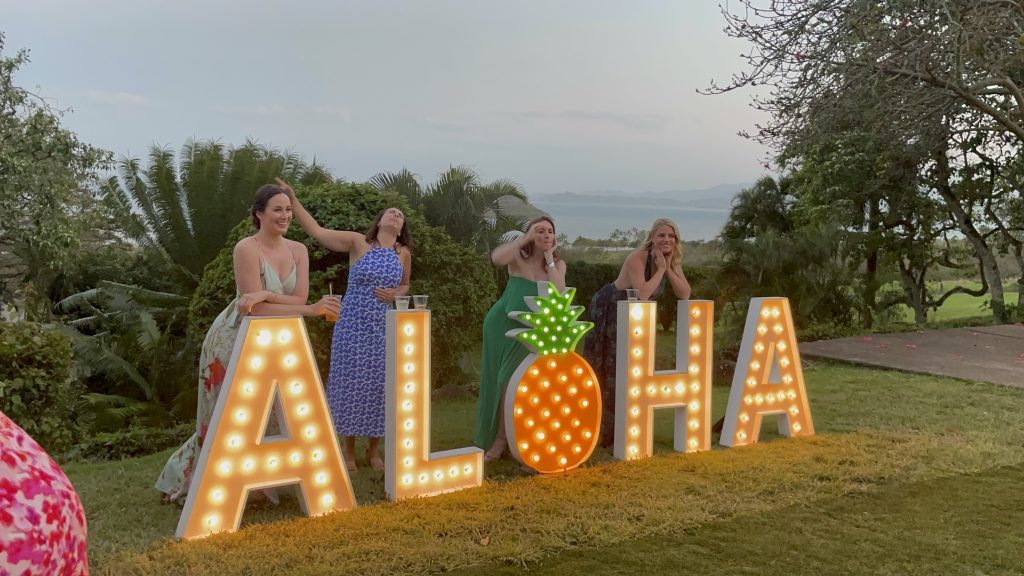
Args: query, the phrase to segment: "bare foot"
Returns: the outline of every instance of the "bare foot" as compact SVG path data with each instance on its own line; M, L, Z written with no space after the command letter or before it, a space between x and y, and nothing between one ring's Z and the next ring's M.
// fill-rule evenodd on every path
M485 454L485 462L493 462L501 459L503 455L506 446L506 442L500 442L496 441L492 446Z
M375 470L380 471L384 470L385 466L383 461L377 453L373 453L367 452L367 458L371 467Z
M357 470L357 465L355 456L343 450L343 458L345 461L347 470L350 472L353 472Z

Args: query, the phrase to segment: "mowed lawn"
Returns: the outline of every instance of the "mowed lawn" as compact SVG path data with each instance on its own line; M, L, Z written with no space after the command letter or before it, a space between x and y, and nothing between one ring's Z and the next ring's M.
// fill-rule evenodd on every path
M928 310L928 323L934 323L945 322L967 318L981 317L986 318L991 318L991 309L988 305L991 295L976 296L960 293L951 295L937 310ZM957 280L956 281L934 282L929 283L931 291L937 296L957 285L961 285L969 289L976 290L980 288L980 281ZM1008 304L1017 304L1017 282L1004 283L1004 301ZM914 323L914 312L908 307L902 305L895 320L906 323Z
M66 470L83 499L89 521L91 562L94 574L374 574L447 572L485 574L529 571L554 574L676 573L709 574L1024 574L1024 390L941 378L819 363L805 372L817 437L778 439L769 417L759 445L684 455L671 452L671 414L659 417L657 455L642 461L618 462L599 450L585 468L560 477L531 477L510 459L488 466L488 478L483 487L427 499L390 503L384 500L382 474L363 467L353 477L359 508L314 519L302 518L294 498L279 505L250 504L242 531L191 542L175 542L172 537L181 508L161 505L152 484L169 453L118 462L67 465ZM472 401L447 401L434 403L433 444L436 450L466 446L472 437L475 407ZM722 415L728 390L716 387L714 412Z

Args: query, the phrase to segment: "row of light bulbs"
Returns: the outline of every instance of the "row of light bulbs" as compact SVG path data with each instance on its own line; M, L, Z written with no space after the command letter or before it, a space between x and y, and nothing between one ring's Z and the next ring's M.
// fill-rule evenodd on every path
M429 337L429 323L424 327L417 326L417 322L426 322L430 316L420 311L410 311L398 316L404 317L395 333L397 350L401 353L397 361L401 367L397 403L398 409L395 422L397 430L388 430L385 434L396 433L396 462L399 468L395 493L388 495L395 499L413 496L434 494L467 485L474 485L481 472L476 464L466 458L435 462L423 460L424 446L419 445L419 440L428 436L430 427L420 421L424 414L422 402L429 402L430 374L420 368L425 359L420 357L430 348L425 342L425 337Z

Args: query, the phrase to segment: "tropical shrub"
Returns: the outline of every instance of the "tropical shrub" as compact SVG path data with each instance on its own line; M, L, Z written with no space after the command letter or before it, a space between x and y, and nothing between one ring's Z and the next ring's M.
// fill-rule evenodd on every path
M128 426L163 426L180 417L194 413L193 395L183 394L183 389L191 388L188 377L190 371L181 370L184 359L189 357L189 342L185 333L188 299L177 294L148 290L134 286L101 280L95 288L70 296L58 303L58 308L69 315L65 319L78 368L76 376L85 389L76 410L77 423L91 433L116 431Z
M421 215L409 209L407 200L397 194L380 192L365 184L339 182L312 188L299 188L298 195L303 204L322 226L334 229L363 231L369 227L377 213L389 206L398 206L404 210L414 241L411 292L429 294L432 313L432 375L435 386L452 382L465 383L468 377L459 366L461 357L480 338L482 319L495 299L496 290L489 263L467 247L457 244L441 229L428 225ZM233 229L219 255L207 266L190 306L189 322L191 337L200 341L215 317L236 295L232 267L232 250L236 241L254 232L248 218ZM326 293L331 284L335 294L343 294L347 285L348 255L330 252L315 242L296 224L287 237L307 244L310 256L310 301ZM325 376L328 368L332 325L320 318L310 318L306 323L321 374Z
M72 423L72 410L79 393L72 381L73 361L69 339L57 329L32 322L0 322L0 409L49 451L55 453L65 450L73 443L77 435Z
M370 180L370 185L380 192L396 193L408 201L411 207L424 215L430 224L441 227L458 243L475 248L480 254L487 254L503 241L507 232L521 232L526 223L543 212L530 204L525 193L519 185L504 178L484 185L478 174L468 167L452 167L439 176L437 181L424 189L420 184L417 176L406 169L393 173L380 173Z
M589 318L590 303L593 295L605 285L616 280L621 265L605 263L595 263L580 261L567 262L566 273L566 285L577 288L573 303L583 306L588 310L583 319Z
M155 428L149 427L133 427L113 432L98 433L82 440L61 457L65 461L90 460L116 460L147 455L183 444L196 430L195 422L187 422L175 426Z
M162 255L181 293L190 294L205 266L219 251L231 226L246 215L254 192L260 186L279 176L290 182L310 185L332 181L332 177L317 163L308 164L298 155L273 149L251 141L235 148L218 142L188 140L177 155L167 147L151 146L146 164L137 158L122 157L117 163L117 174L108 178L102 189L112 217L124 235L143 248L151 249Z

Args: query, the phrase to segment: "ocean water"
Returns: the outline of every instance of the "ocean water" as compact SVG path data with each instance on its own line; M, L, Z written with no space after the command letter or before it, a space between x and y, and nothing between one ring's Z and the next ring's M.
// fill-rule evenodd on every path
M649 204L621 205L581 202L572 204L538 200L532 202L535 206L551 215L555 219L557 231L565 234L572 240L579 236L597 239L606 238L616 229L627 230L634 227L647 230L656 218L670 218L678 225L683 240L711 240L719 234L728 216L728 211L723 209L693 208L666 205L660 206Z

